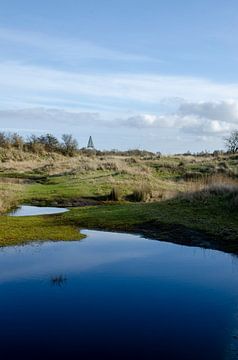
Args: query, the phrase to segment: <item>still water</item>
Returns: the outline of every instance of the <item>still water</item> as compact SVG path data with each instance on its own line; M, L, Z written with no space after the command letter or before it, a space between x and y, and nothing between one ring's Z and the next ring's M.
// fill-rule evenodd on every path
M201 359L205 360L236 359L238 332L238 263L235 257L221 252L205 250L145 239L132 235L84 230L87 236L84 240L72 242L54 242L34 243L24 246L8 247L0 249L0 359L7 359L146 359L184 359Z
M62 213L68 211L66 208L52 207L44 207L34 206L24 205L12 211L9 215L10 216L29 216L42 215L51 214Z

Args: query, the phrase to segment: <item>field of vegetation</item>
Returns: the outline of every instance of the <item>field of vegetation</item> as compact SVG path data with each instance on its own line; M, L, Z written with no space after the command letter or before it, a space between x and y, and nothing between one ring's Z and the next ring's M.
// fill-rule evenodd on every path
M78 229L83 227L123 231L137 232L151 237L208 247L222 248L228 251L238 252L238 154L227 154L218 152L211 154L163 156L144 151L133 150L125 152L105 152L81 150L68 153L51 149L39 146L32 149L14 146L0 147L0 209L1 213L0 244L6 245L40 239L65 240L77 239L81 237ZM20 204L28 204L67 207L72 210L64 214L45 216L16 218L5 216L6 212Z

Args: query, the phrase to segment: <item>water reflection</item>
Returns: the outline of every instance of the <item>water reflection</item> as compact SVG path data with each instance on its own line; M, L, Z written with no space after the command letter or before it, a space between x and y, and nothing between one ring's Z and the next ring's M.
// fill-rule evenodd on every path
M223 360L236 352L238 321L237 317L238 291L237 262L235 257L218 251L206 250L144 239L134 235L89 231L82 231L88 237L82 241L66 242L47 242L7 248L0 252L0 319L2 331L0 338L1 357L5 360L19 358L32 360L32 353L40 358L125 359L164 359ZM64 288L64 291L52 291L52 287Z
M58 287L62 287L66 284L67 280L67 278L63 275L55 275L57 276L52 276L50 280L51 285L54 286Z
M53 207L46 207L32 206L24 205L20 207L13 210L9 213L9 216L29 216L42 215L51 214L62 213L67 211L69 210L65 208Z

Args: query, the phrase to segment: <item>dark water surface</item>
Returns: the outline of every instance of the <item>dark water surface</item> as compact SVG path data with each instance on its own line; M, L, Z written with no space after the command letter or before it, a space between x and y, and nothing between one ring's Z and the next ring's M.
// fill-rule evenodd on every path
M238 264L236 258L222 252L205 250L144 239L131 235L91 231L83 231L88 237L84 240L73 242L48 242L15 247L1 248L0 256L0 359L108 359L190 359L215 360L236 358L238 287Z

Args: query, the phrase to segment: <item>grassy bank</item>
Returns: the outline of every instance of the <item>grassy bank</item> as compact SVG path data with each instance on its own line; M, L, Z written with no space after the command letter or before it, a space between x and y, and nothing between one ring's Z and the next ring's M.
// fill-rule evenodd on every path
M238 184L237 173L238 159L237 155L201 156L171 156L165 157L138 155L134 156L120 155L97 155L89 153L70 158L55 154L45 154L39 157L31 154L29 159L22 154L20 160L6 159L0 165L0 200L2 212L19 203L60 206L67 206L72 208L69 212L59 215L17 218L1 217L0 230L0 245L7 245L21 243L33 240L72 240L82 238L77 228L88 228L126 231L143 234L150 237L190 244L219 248L238 253L238 193L237 188Z
M179 198L153 203L109 205L101 207L79 208L71 211L62 215L62 221L87 228L102 229L106 229L112 231L125 231L139 233L149 237L171 241L179 243L215 248L238 253L238 216L237 207L230 206L234 195L220 194L204 195L198 196L193 199Z
M82 238L79 232L79 228L100 229L114 231L119 231L137 233L150 237L184 244L215 248L231 252L238 253L238 217L237 208L230 207L232 196L220 193L207 195L202 194L195 196L193 200L184 198L180 198L153 203L115 204L111 204L96 206L75 208L65 213L57 215L17 218L4 216L1 220L0 235L0 245L8 245L22 243L33 240L74 240Z
M7 246L23 244L32 241L53 240L51 241L64 240L64 241L71 240L81 240L84 236L80 234L79 229L71 224L64 221L57 215L52 216L44 216L22 217L13 217L3 216L1 217L0 232L0 246Z

